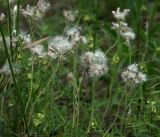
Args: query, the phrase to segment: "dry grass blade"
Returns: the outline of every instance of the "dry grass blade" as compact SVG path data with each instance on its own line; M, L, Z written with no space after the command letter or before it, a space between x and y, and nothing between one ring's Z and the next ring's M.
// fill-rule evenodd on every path
M41 39L32 43L28 45L21 49L25 49L33 47L49 39L51 37L48 37Z

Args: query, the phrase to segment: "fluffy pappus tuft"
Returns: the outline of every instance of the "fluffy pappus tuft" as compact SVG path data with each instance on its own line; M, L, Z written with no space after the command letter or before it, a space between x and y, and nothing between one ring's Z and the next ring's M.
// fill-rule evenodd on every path
M61 36L57 36L49 40L48 45L48 52L50 57L53 57L51 56L55 57L63 55L69 51L72 50L73 46L71 42L68 41L65 37Z
M81 62L84 67L88 69L90 77L97 77L102 75L106 73L108 69L107 63L107 59L104 53L98 50L94 51L96 52L88 52L84 53L81 57Z
M77 11L69 10L63 10L63 15L67 21L71 21L71 22L75 21L78 16L79 11L75 10Z
M147 79L147 78L146 74L145 74L140 71L139 72L138 65L139 64L131 64L133 65L129 65L121 74L122 79L127 85L131 85L129 84L133 85L142 83L146 81Z
M74 45L81 44L79 43L86 44L87 43L87 39L86 38L83 34L82 32L82 28L80 27L75 26L73 27L66 27L66 29L64 31L64 36Z
M125 20L125 19L128 14L130 10L128 9L124 9L121 13L119 6L116 11L112 11L113 16L118 20Z

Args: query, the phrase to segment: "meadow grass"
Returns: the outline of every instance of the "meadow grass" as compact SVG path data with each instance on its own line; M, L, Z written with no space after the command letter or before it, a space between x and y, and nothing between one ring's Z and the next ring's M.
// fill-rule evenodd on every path
M0 42L0 137L104 137L160 137L160 103L159 99L160 95L160 55L159 38L160 34L159 11L160 4L159 0L149 1L151 0L90 0L58 1L36 0L32 1L16 0L0 0L0 31L1 35Z

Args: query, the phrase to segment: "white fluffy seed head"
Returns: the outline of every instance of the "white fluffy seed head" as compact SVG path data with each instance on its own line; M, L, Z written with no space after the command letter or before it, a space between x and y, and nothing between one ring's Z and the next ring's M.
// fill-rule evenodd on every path
M82 31L81 27L73 26L75 27L66 27L64 31L64 34L67 39L74 39L75 36L80 36Z
M71 50L73 47L72 43L67 40L67 39L62 36L57 36L49 40L48 45L48 51L51 56L51 54L54 55L59 56L64 54Z
M130 42L135 39L136 35L135 37L135 34L129 26L128 28L128 25L125 21L125 19L128 14L130 10L128 9L124 9L121 13L120 8L116 8L118 9L116 11L112 11L112 13L115 19L116 17L117 21L116 23L112 23L112 29L116 30L120 36L121 35L123 37L127 46L130 46Z
M36 20L42 19L44 17L45 13L41 12L38 8L39 7L36 7L35 14L34 16Z
M57 58L57 54L52 50L52 47L51 50L48 46L48 49L47 56L52 59L56 59Z
M106 56L105 55L102 51L96 50L94 56L93 61L97 64L106 64L107 60Z
M140 71L139 72L138 65L139 64L131 64L133 65L129 65L126 69L127 70L124 70L121 74L122 79L127 85L132 84L133 85L142 83L146 81L147 79L147 78L146 74L145 74Z
M36 8L32 6L30 6L29 3L26 7L26 9L23 9L21 10L23 15L26 17L34 17L35 13L35 10Z
M39 0L37 4L37 6L40 12L45 14L49 9L50 7L50 3L48 1L44 0Z
M43 45L36 45L33 47L29 48L32 53L33 54L37 56L39 57L37 58L45 58L46 56L46 51L45 53Z
M70 41L72 41L70 42L74 45L80 44L78 43L86 44L87 43L87 39L86 38L82 33L82 28L80 27L75 26L73 27L66 27L66 29L64 31L64 36Z
M65 30L66 35L68 35L72 36L76 34L78 35L82 35L82 27L78 26L72 26L70 27L66 27Z
M146 81L147 81L147 77L144 73L140 72L138 74L138 79L137 83L142 83Z
M138 64L134 64L136 63L133 64L128 66L127 68L129 71L138 72Z
M91 64L92 62L92 58L94 55L94 53L92 52L88 52L84 53L81 57L81 61L83 66L84 64L86 66Z
M106 64L107 59L106 58L104 53L98 50L96 50L94 54L94 52L87 52L82 55L84 56L81 56L81 60L83 64L89 65L94 64Z
M125 20L125 19L128 14L130 10L128 9L124 9L121 13L120 8L119 9L118 7L116 11L112 11L113 16L118 20Z
M112 29L116 30L117 31L122 32L126 30L127 28L128 30L128 24L125 22L121 21L119 22L115 22L117 23L112 22Z
M135 33L131 30L132 31L126 31L122 33L122 35L125 40L128 46L129 44L130 46L130 41L134 40L136 36L135 37Z
M50 7L50 3L44 0L39 0L36 6L32 6L28 5L27 4L26 9L23 9L21 10L23 15L26 17L30 17L35 20L43 19L41 18L44 17L44 16Z
M129 28L127 23L123 21L120 21L116 23L113 22L112 25L112 29L116 30L119 34L120 35L123 37L127 45L130 45L130 42L135 39L136 35L135 37L135 34L130 27Z
M98 50L94 51L96 52L87 52L82 55L81 58L82 65L86 67L84 68L87 68L89 72L89 74L91 77L95 77L103 75L108 69L107 65L107 61L106 57L104 53Z
M108 70L107 66L103 64L103 65L98 64L95 64L91 65L89 69L89 73L90 77L97 77L101 76L106 73L107 69Z
M63 15L65 18L67 20L72 22L75 21L78 16L78 12L79 13L76 9L76 11L70 10L63 10Z
M12 46L15 47L16 47L17 41L19 41L20 40L25 46L31 43L32 42L30 34L28 34L28 33L23 31L21 32L20 33L17 37L17 33L16 30L13 30L12 35ZM5 37L6 43L9 48L10 46L10 37L6 36L8 37ZM2 38L0 38L0 43L2 43Z

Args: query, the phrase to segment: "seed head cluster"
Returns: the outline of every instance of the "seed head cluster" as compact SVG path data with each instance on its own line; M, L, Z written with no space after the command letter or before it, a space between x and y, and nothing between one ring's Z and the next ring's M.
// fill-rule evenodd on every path
M36 45L34 46L30 48L29 48L32 54L36 55L38 58L45 58L47 54L46 53L44 50L44 49L43 45Z
M57 36L49 40L48 44L48 48L49 54L51 57L55 57L63 55L72 49L73 46L71 42L68 41L65 37L61 36Z
M48 1L44 0L39 0L36 6L27 5L26 8L21 10L23 15L26 17L29 17L33 19L34 20L38 20L43 18L41 17L45 17L44 16L50 7L50 3Z
M106 73L108 69L107 63L107 59L105 55L102 51L97 50L94 52L88 52L84 53L81 57L81 63L83 64L84 68L86 68L88 70L90 77L97 77L102 75Z
M63 34L61 35L55 36L49 39L48 42L48 49L46 52L44 49L44 45L40 44L37 44L33 46L28 48L32 54L33 55L37 56L39 58L44 58L48 57L51 59L55 59L59 57L63 56L70 52L74 53L73 52L75 47L77 48L79 44L87 44L87 39L83 33L82 27L76 26L72 26L70 27L66 27ZM89 52L91 51L86 52L80 56L80 64L91 78L96 77L98 77L104 75L108 70L107 59L105 53L99 50L95 50L94 52ZM126 17L129 13L129 9L125 9L121 12L119 7L117 10L112 12L113 15L116 20L117 21L112 23L112 29L116 30L119 35L124 39L128 46L129 44L130 46L130 42L135 39L135 34L125 21ZM25 9L21 9L22 14L26 17L32 18L33 20L37 20L42 19L50 7L50 3L46 0L39 0L36 6L27 5ZM121 77L125 83L130 84L137 84L145 82L147 79L146 75L140 71L139 72L138 65L139 64L133 64L129 66L121 73ZM25 46L32 43L31 35L30 34L23 31L18 34L16 30L13 22L12 41L13 47L15 47L17 43L17 42L21 41L24 46ZM78 16L78 11L69 10L65 10L64 9L63 14L66 20L71 22L75 21ZM8 63L5 63L3 67L0 69L0 73L4 73L8 74L10 73ZM14 21L16 16L17 14L17 6L15 5L12 11L14 16L13 15L13 20ZM4 21L5 16L3 12L0 16L0 21ZM5 37L7 42L6 42L9 47L10 45L10 37ZM0 42L2 42L2 38L0 38Z
M124 9L121 13L120 11L120 7L119 9L118 7L116 11L112 11L112 13L114 17L117 21L118 22L113 22L112 25L112 29L116 30L118 34L122 36L124 38L125 42L127 45L128 46L130 46L130 42L135 39L135 34L131 28L129 27L128 26L128 25L125 21L126 16L128 15L129 11L128 9Z
M121 13L119 6L116 11L112 11L112 13L115 19L116 18L118 20L125 20L125 19L128 14L130 10L128 9L124 9Z
M53 58L57 58L56 57L64 55L69 52L75 49L73 48L76 47L80 44L85 44L87 43L87 39L86 38L82 33L82 28L77 26L72 26L74 27L66 27L64 31L64 34L61 36L56 36L52 38L48 41L48 53L47 53L49 57Z
M127 84L132 84L133 85L142 83L146 81L147 79L146 74L142 73L143 72L139 71L138 66L138 64L131 64L133 65L129 65L121 74L122 80Z
M87 44L87 40L85 36L84 36L82 32L82 28L80 27L75 26L73 27L67 27L64 31L64 36L74 45L76 45L80 43L85 44Z
M32 42L30 34L24 31L21 31L17 36L17 34L16 30L13 30L12 35L12 46L15 47L16 47L17 42L20 41L21 41L22 44L26 46L27 45L31 43ZM6 43L8 48L10 47L10 37L9 36L5 36ZM0 38L0 44L3 43L1 36Z

